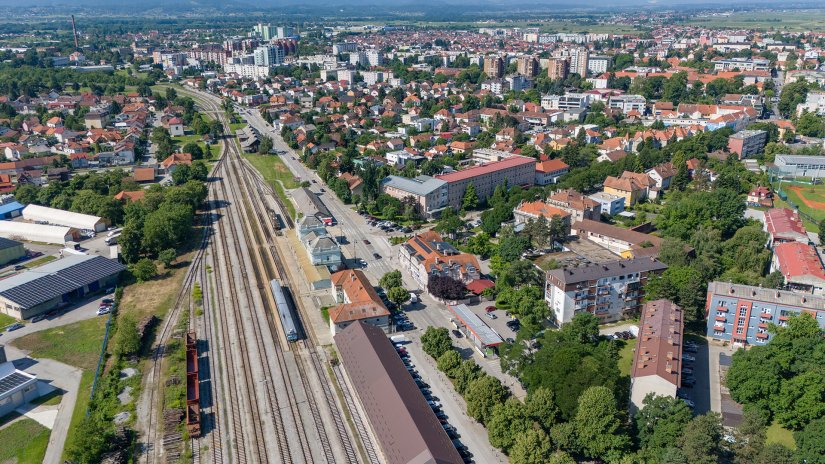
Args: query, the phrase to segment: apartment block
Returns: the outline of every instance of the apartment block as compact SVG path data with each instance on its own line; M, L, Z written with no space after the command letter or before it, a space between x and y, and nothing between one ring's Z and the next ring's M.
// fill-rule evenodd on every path
M456 209L460 208L466 190L472 183L479 200L484 200L492 195L497 185L520 186L527 188L532 186L535 180L535 158L515 155L499 161L489 163L463 170L437 176L435 178L448 183L448 196L447 205Z
M501 78L504 76L505 68L505 64L503 58L499 56L485 56L483 63L483 72L489 77L494 79L497 78Z
M393 197L403 201L412 198L415 203L417 213L425 217L432 217L433 214L442 210L447 206L448 190L448 186L447 182L427 176L422 175L412 179L398 176L388 176L381 181L381 191Z
M565 79L568 77L570 69L570 61L566 58L550 58L548 62L547 74L549 78L554 80Z
M535 56L529 55L518 57L516 61L517 63L517 72L527 78L533 78L537 76L539 72L539 63Z
M563 268L546 272L545 299L550 307L551 318L555 324L563 324L571 321L576 314L586 312L596 315L602 323L614 322L639 312L644 295L644 286L650 276L663 272L668 267L656 258L646 258L620 259L610 262Z
M719 341L729 342L738 346L753 345L763 345L771 339L769 328L772 323L781 327L786 326L789 318L806 312L816 319L820 327L825 328L825 297L785 290L780 290L722 282L709 282L706 303L707 327L707 336Z
M591 95L582 93L570 93L563 95L546 95L541 98L541 106L546 110L558 110L579 109L583 109L589 106Z
M642 308L639 326L638 344L635 350L631 374L631 414L642 408L644 398L649 394L675 398L678 389L681 385L682 344L684 325L682 310L679 306L668 300L662 299L648 302Z
M632 111L636 111L643 115L645 114L646 108L646 98L640 95L620 95L616 96L611 96L608 101L608 107L619 110L626 115Z
M764 148L767 141L767 132L762 130L743 130L730 136L728 143L728 149L733 153L737 153L740 160L751 157L761 152Z
M413 237L400 246L399 253L399 259L401 266L409 271L421 289L426 289L430 275L450 277L466 284L476 280L480 279L480 269L478 261L474 255L461 252L448 242L443 241L442 237L437 232L430 230Z

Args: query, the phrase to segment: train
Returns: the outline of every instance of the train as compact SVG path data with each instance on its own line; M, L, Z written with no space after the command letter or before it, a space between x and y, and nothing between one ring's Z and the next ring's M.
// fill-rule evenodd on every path
M269 215L275 231L280 231L281 229L281 224L280 219L278 215L274 209L268 208L268 213Z
M195 438L200 436L201 431L199 378L198 365L197 336L193 330L186 334L185 344L186 342L186 408L185 412L187 429L190 437Z
M278 279L273 279L270 283L270 287L275 301L280 321L288 342L295 342L299 340L300 336L297 322L297 315L293 312L283 286Z

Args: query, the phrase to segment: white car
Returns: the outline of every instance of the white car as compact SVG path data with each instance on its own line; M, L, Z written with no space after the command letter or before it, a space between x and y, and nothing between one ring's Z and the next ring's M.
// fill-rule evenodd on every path
M98 316L107 314L111 312L111 307L99 307L98 311L97 309L97 314Z

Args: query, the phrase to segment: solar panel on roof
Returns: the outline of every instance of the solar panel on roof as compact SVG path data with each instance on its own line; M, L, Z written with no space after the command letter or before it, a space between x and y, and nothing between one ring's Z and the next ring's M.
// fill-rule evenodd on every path
M426 245L419 237L415 237L414 240L426 253L431 253L432 251L429 246Z
M28 377L16 372L0 379L0 395L2 395L9 392L23 384L29 381L30 377Z

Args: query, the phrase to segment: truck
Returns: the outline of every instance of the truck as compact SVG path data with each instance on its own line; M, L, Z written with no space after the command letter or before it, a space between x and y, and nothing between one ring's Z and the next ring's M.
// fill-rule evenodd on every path
M400 345L404 344L409 343L409 340L403 335L396 335L391 337L390 338L390 339L393 344Z

